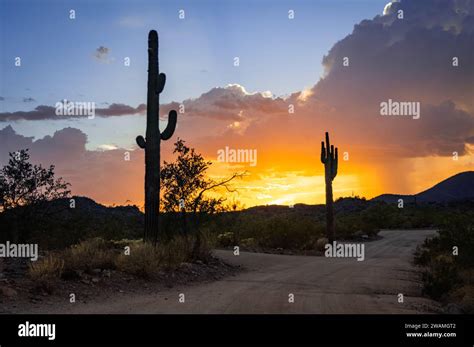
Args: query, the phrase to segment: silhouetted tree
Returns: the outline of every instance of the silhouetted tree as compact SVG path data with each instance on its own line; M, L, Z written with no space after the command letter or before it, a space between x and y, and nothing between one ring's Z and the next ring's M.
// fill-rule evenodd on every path
M199 227L203 217L211 215L215 213L224 211L225 207L223 204L226 199L222 195L218 196L208 196L210 192L218 193L216 191L220 189L229 192L236 192L229 183L237 177L242 177L245 173L234 173L230 177L217 181L208 178L206 174L211 162L205 160L201 154L195 152L195 148L190 148L185 145L185 141L179 139L175 144L174 152L178 155L175 162L165 162L161 171L161 175L163 190L163 196L162 203L164 211L172 213L181 212L182 231L187 235L191 230L196 233L196 238L194 249L199 249L201 239Z
M173 110L169 112L168 124L163 133L160 133L159 126L159 95L163 90L166 81L166 77L164 73L159 73L158 48L158 33L154 30L149 31L148 46L148 78L147 101L147 114L146 139L141 136L136 137L136 141L139 147L145 150L145 220L144 241L156 243L159 233L160 180L160 148L161 140L168 140L174 133L177 121L177 113Z
M69 197L70 191L68 188L71 184L65 182L62 178L55 178L54 165L52 165L48 168L44 168L40 165L34 165L29 162L30 157L27 149L9 153L9 162L0 171L0 211L5 219L3 223L7 225L7 218L10 222L9 227L14 229L10 231L14 238L19 237L19 221L23 224L32 223L32 217L41 213L45 213L49 212L47 208L44 208L44 203L52 200ZM22 235L24 239L28 235Z
M34 165L29 162L30 157L27 149L16 152L9 153L9 162L0 171L0 211L4 211L18 207L28 206L69 196L70 192L68 189L69 183L64 182L62 178L55 179L54 165L51 165L47 170L40 165Z

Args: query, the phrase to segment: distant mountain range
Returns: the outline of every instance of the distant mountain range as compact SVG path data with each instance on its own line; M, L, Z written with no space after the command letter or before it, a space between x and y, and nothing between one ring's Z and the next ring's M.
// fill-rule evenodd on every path
M399 199L403 199L405 203L411 203L415 202L415 197L417 203L442 203L468 200L474 202L474 171L467 171L455 175L424 191L414 195L384 194L378 196L370 200L366 200L365 198L351 197L340 198L335 201L334 207L336 212L348 212L357 213L378 202L397 203ZM118 206L108 207L96 202L88 197L74 196L75 204L75 208L70 209L70 198L60 199L49 202L50 208L60 212L56 217L62 219L68 219L80 214L84 214L90 219L106 217L115 219L121 223L124 223L130 219L135 219L142 222L143 214L136 206ZM283 213L294 212L306 215L325 215L325 204L314 205L300 204L296 204L291 208L281 205L266 205L254 206L243 210L242 212L253 214L261 214L269 216Z
M403 199L404 203L408 202L427 203L431 202L442 203L455 201L474 200L474 171L466 171L450 177L430 188L414 195L383 194L372 199L372 201L383 201L387 203L396 203L399 199Z
M397 203L399 199L403 199L405 203L415 202L415 197L417 203L429 203L431 202L440 203L469 200L474 202L474 171L468 171L459 173L446 179L426 190L413 195L389 194L382 194L370 200L361 199L348 197L337 200L335 204L336 211L340 210L356 212L361 210L375 202ZM107 207L102 205L87 197L74 197L76 200L76 207L80 210L85 210L89 213L96 215L107 214L122 216L134 217L141 216L142 212L135 206L125 206ZM262 205L248 208L244 210L253 213L270 213L270 214L288 211L288 206L274 205ZM324 212L324 204L315 205L295 204L293 209L303 213L311 215L315 213ZM69 206L69 199L61 199L56 202L67 207Z

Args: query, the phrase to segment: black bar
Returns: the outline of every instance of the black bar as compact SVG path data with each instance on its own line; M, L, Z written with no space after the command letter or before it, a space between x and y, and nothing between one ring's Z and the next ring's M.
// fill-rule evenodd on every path
M247 343L268 344L355 345L359 344L370 345L411 345L474 346L474 320L472 315L22 315L0 315L0 346L19 345L69 345L73 344L82 345L90 344L109 345L131 344L135 345L152 344L243 344ZM30 323L56 325L55 341L50 341L45 337L18 337L19 324ZM406 333L423 333L427 332L456 333L456 337L407 337ZM431 328L422 329L406 328L405 324L427 324ZM455 324L455 328L437 328L431 324Z

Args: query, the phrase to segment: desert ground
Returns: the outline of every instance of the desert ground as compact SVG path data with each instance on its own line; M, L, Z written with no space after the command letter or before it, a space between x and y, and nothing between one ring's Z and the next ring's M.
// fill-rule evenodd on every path
M440 308L436 302L421 296L421 283L419 270L412 265L414 249L427 238L436 234L435 230L385 230L380 232L381 239L365 243L365 260L360 262L353 258L331 258L311 256L282 255L242 252L237 256L230 251L216 250L215 255L228 263L242 266L245 270L234 276L230 276L214 282L178 286L151 294L135 294L120 293L107 299L101 298L83 303L42 306L34 308L33 313L99 313L116 314L143 313L147 314L160 313L220 313L249 314L256 313L353 314L436 313ZM403 294L404 298L403 303L399 303L398 294ZM290 293L294 295L294 302L289 302ZM180 294L184 294L184 302L180 302Z

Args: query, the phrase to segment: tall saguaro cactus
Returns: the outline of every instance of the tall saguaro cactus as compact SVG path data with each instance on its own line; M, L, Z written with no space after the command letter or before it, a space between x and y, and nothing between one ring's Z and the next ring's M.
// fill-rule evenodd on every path
M166 79L165 73L159 73L158 50L158 33L154 30L150 30L148 40L148 78L147 101L147 112L146 141L143 136L139 136L135 139L139 147L145 150L145 220L144 241L156 243L159 233L159 216L160 194L160 148L161 140L168 140L174 133L177 121L177 113L173 110L169 112L168 124L165 130L161 134L159 128L159 94L163 91Z
M330 145L329 136L328 132L325 133L326 139L326 146L323 140L321 143L321 161L325 167L325 175L326 197L326 229L327 237L330 243L334 242L335 236L335 225L334 218L333 201L332 182L337 175L338 163L338 147L334 148L334 145Z

